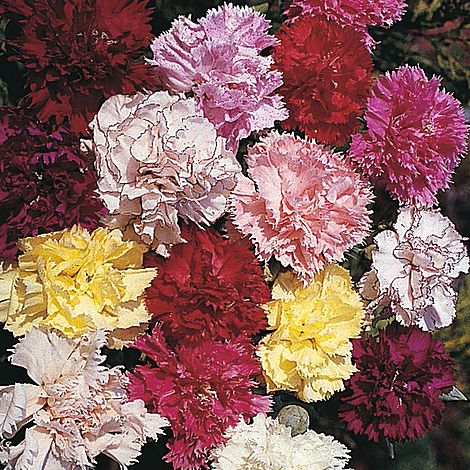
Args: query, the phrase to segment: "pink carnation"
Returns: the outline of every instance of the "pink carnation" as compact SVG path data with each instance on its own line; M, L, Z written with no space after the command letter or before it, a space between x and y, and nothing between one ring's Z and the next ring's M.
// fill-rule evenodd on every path
M371 49L376 43L370 36L367 31L367 26L377 26L388 27L400 19L404 12L406 7L406 2L403 0L293 0L286 12L287 17L294 19L301 15L323 15L329 20L337 23L344 27L351 27L360 32L366 45Z
M209 11L206 16L195 23L185 17L179 17L173 24L170 30L154 40L152 47L154 56L150 63L156 67L157 75L164 86L175 92L193 92L198 106L209 120L216 128L219 135L228 139L228 149L236 151L240 139L247 137L254 131L272 127L275 120L287 119L287 114L280 96L272 93L283 83L280 72L271 70L272 60L271 56L262 56L261 52L276 43L275 38L267 33L270 23L262 15L248 7L240 7L229 4Z
M311 281L315 273L323 269L325 265L342 259L345 251L363 240L369 229L369 210L365 207L372 201L372 194L367 185L353 169L349 162L333 151L312 141L299 138L292 135L272 132L249 150L247 160L250 175L253 180L241 176L233 193L232 204L235 225L243 234L251 236L260 258L267 261L273 255L285 266L291 266L305 283Z
M455 98L444 91L439 90L440 78L434 77L428 80L421 68L417 67L404 66L379 78L372 89L366 114L367 131L353 136L350 153L352 160L356 162L365 174L377 183L382 183L391 194L402 203L432 205L438 203L435 195L438 190L447 188L452 174L466 149L466 135L467 131L463 109Z

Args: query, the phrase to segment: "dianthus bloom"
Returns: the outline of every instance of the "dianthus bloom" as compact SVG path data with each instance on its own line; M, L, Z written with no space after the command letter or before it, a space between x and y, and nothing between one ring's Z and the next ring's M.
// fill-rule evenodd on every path
M131 397L144 400L149 409L162 415L170 420L173 437L168 443L169 453L165 456L165 460L172 463L175 469L194 470L207 467L207 461L211 450L224 441L223 433L231 426L235 426L241 418L248 419L258 414L270 411L270 401L268 397L254 394L251 390L255 384L252 378L260 373L260 367L253 355L253 347L244 340L235 340L221 343L208 339L192 347L184 344L172 350L166 343L161 329L158 324L151 335L140 336L135 342L135 347L145 354L153 363L137 367L130 375L130 389Z
M105 454L117 462L123 470L135 462L148 438L156 440L168 422L157 414L149 414L141 400L129 401L125 390L128 380L118 368L109 369L101 364L106 358L100 354L100 348L104 346L107 337L101 332L88 334L79 339L65 339L52 332L34 329L15 346L11 359L12 364L25 368L31 378L37 385L17 383L13 385L0 387L0 435L3 441L13 439L24 425L34 424L26 429L24 440L15 445L2 441L0 448L0 462L6 465L6 470L27 470L36 469L59 470L86 470L94 468L98 454Z
M27 71L26 83L30 90L26 99L41 120L46 121L53 116L58 124L67 119L73 131L83 132L105 99L118 93L129 94L152 85L150 68L143 58L145 47L149 45L152 37L149 23L151 10L146 7L146 1L116 0L72 0L68 1L48 0L3 0L2 5L8 17L19 19L22 29L20 38L12 43L18 52L13 58L23 63Z
M273 300L265 305L268 316L269 328L274 331L261 340L258 351L269 391L284 390L295 392L302 401L310 402L329 398L334 392L344 389L343 380L348 379L356 369L351 362L351 339L359 336L364 315L361 299L351 286L351 278L345 269L337 265L330 265L314 278L313 282L306 287L289 272L281 273L276 280L272 292Z
M152 94L138 94L131 96L117 95L106 101L91 124L99 180L98 185L100 194L111 215L109 225L123 230L127 236L140 239L161 254L167 254L167 245L183 242L178 224L178 217L201 224L209 225L223 215L226 210L228 195L235 185L235 177L242 171L232 152L225 150L225 139L218 137L214 126L196 110L194 100L180 96L171 96L166 92L157 92Z
M241 7L229 4L209 11L206 16L195 23L185 17L179 17L173 24L170 30L154 40L152 47L154 56L150 63L154 65L161 82L170 90L177 92L193 92L199 109L203 111L205 117L216 127L218 134L227 138L229 149L236 151L240 139L247 137L254 131L273 127L275 120L284 120L287 114L280 96L272 93L282 84L281 73L271 70L272 60L271 56L261 55L262 51L276 43L275 38L268 34L269 22L265 17L247 6Z
M286 129L297 129L320 142L335 145L344 144L353 132L358 130L360 122L358 118L363 114L367 99L371 82L372 60L358 33L350 28L343 28L337 24L317 17L304 16L294 23L282 25L276 34L280 42L275 48L273 54L277 69L282 72L284 85L279 89L286 102L289 112L289 118L281 124Z
M274 255L284 266L291 266L306 284L327 264L341 260L346 250L359 243L367 236L369 227L369 210L365 207L373 200L370 189L344 158L319 144L287 134L272 132L247 151L248 172L253 180L241 176L232 196L234 224L243 234L250 236L261 259L268 260Z
M213 463L212 468L216 470L313 470L340 470L345 468L349 459L349 450L332 437L309 430L305 433L291 437L291 429L275 420L260 414L254 418L253 423L249 425L242 421L235 427L228 430L225 434L227 442L212 452Z
M450 392L454 375L452 359L445 351L441 341L433 339L430 333L424 332L415 327L406 328L395 323L385 330L381 330L378 336L371 336L354 341L353 358L358 370L352 377L348 386L348 392L340 406L340 416L346 421L348 428L357 434L361 434L377 442L386 438L396 441L420 438L441 421L444 404L439 395Z
M6 321L5 327L17 336L24 334L35 326L53 327L69 337L76 337L88 331L102 329L124 334L127 329L133 330L150 318L143 297L144 290L156 275L155 268L142 269L143 255L147 248L134 242L123 242L121 232L98 228L92 234L77 225L70 229L21 240L18 247L25 253L19 256L17 269L0 271L0 282L9 282L8 296L0 300L0 321Z
M421 68L417 67L404 66L377 79L371 91L366 114L367 131L353 136L350 152L351 159L356 162L366 176L375 182L383 184L393 197L402 203L417 204L429 206L437 203L435 195L438 190L447 188L451 177L462 155L466 150L466 136L467 132L463 108L453 96L439 89L441 79L434 77L428 80Z
M389 27L401 18L406 8L406 4L405 0L293 0L285 12L288 17L294 19L302 15L324 16L331 21L337 23L343 27L351 27L360 33L365 44L371 49L375 44L375 42L368 33L367 26L374 26Z
M100 217L105 214L104 208L96 193L96 174L90 160L90 155L81 151L78 138L65 128L42 125L31 119L21 110L11 107L0 107L0 211L1 215L0 234L0 257L11 259L16 258L18 251L16 244L18 239L67 228L77 223L88 229L93 229L97 227Z
M363 277L362 295L371 302L368 307L371 312L381 305L387 305L396 316L399 322L405 325L416 325L425 331L448 326L455 317L457 295L453 285L460 273L469 273L469 259L463 241L451 221L436 210L421 210L414 207L407 207L400 210L394 229L380 232L375 238L377 249L372 254L372 270Z
M183 227L182 234L187 243L176 245L171 249L171 257L165 258L149 255L145 260L145 266L155 266L159 273L146 293L147 306L153 318L161 323L167 340L188 344L211 338L223 340L234 339L241 335L253 335L266 327L266 315L259 304L267 302L270 298L270 293L259 265L250 249L251 244L247 240L234 242L224 239L213 229L203 230L192 225Z

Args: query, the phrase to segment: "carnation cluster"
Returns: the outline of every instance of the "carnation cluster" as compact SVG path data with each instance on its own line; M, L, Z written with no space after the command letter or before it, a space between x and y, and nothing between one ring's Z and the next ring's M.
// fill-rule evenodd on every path
M338 470L369 467L374 447L402 452L394 443L422 438L444 419L447 401L463 400L464 376L433 332L459 321L451 342L465 344L465 294L457 306L459 286L470 270L466 225L440 192L447 189L467 148L467 129L458 81L460 48L450 43L464 32L465 22L430 4L424 15L423 2L413 2L404 22L387 31L407 10L406 0L302 0L258 2L107 0L5 0L0 3L0 55L10 63L0 79L0 374L0 465L7 470L87 470L170 467L176 470ZM427 51L424 66L388 63L396 38L402 38L416 65L422 43L454 51L443 81L456 96L442 89L440 77L428 75L445 61Z

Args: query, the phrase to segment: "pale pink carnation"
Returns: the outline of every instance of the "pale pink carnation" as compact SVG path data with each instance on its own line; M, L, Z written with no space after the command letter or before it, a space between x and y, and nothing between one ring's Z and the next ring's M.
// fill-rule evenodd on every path
M469 269L469 259L462 239L449 219L436 210L421 210L415 207L405 207L400 210L394 229L381 232L374 238L378 249L373 253L372 271L365 275L361 283L361 293L365 299L371 301L368 308L371 313L379 306L387 306L396 315L399 322L407 326L415 325L426 331L448 326L454 320L457 295L453 283L460 273L467 273Z
M369 34L367 30L367 26L375 26L388 27L400 19L404 13L406 6L405 0L293 0L285 12L289 19L294 19L302 15L323 15L329 20L337 23L344 27L351 27L360 32L366 45L371 49L376 43Z
M432 205L438 203L435 195L438 190L447 188L451 177L462 155L466 150L466 138L467 130L463 108L458 101L450 94L440 90L440 78L434 77L428 80L421 68L417 67L404 66L377 79L371 91L366 114L367 131L353 136L350 153L352 159L371 180L384 185L394 198L405 204Z
M219 135L227 138L229 149L236 151L240 139L247 137L254 131L273 127L275 120L283 120L287 118L287 112L280 96L272 93L283 83L281 73L270 68L273 62L271 56L260 55L262 51L276 43L275 38L268 34L269 22L263 15L246 6L242 7L229 4L209 11L206 16L196 23L184 17L179 17L173 24L170 30L154 40L152 47L154 58L149 62L156 67L156 72L163 85L173 92L193 92L198 107L216 128Z
M63 338L52 332L33 328L15 347L11 359L12 364L26 368L29 376L38 385L17 383L13 385L0 387L0 462L6 465L6 470L30 470L34 469L61 470L87 470L95 467L97 456L102 453L119 463L121 469L125 469L136 461L141 452L141 448L148 438L155 440L169 422L157 414L148 414L142 400L128 401L126 390L128 380L118 368L109 369L101 365L105 358L99 352L106 342L105 334L98 332L86 335L79 339ZM24 439L15 445L9 442L28 423Z
M157 92L152 94L138 94L131 96L117 95L110 98L105 102L90 125L93 132L93 142L99 179L98 184L99 193L110 213L108 226L121 228L131 238L136 236L161 254L166 255L168 245L182 242L178 218L204 225L209 225L222 216L226 210L229 194L235 185L236 175L242 172L233 152L226 150L224 138L218 137L214 126L196 110L194 100L177 95L171 96L166 92Z
M261 259L266 261L273 255L285 266L291 266L306 284L327 264L341 260L346 250L363 240L369 231L369 210L365 207L372 201L372 194L368 186L341 155L317 143L288 134L271 132L249 150L247 160L249 174L252 180L241 175L232 197L232 203L235 226L244 234L250 236Z

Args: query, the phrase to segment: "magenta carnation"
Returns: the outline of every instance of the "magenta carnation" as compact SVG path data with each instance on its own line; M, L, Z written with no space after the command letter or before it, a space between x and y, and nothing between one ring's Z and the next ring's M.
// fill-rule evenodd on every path
M370 211L366 207L372 200L372 195L368 186L353 169L349 162L333 151L312 141L296 137L291 134L280 134L272 131L258 143L249 149L247 159L249 175L252 179L241 176L232 196L232 209L235 226L244 234L250 236L261 259L266 261L273 255L285 266L291 266L304 282L309 282L326 264L341 260L346 250L359 243L368 235Z
M441 341L433 339L430 333L421 331L418 327L405 327L394 323L385 330L381 330L378 336L371 336L353 341L353 361L358 369L347 385L348 392L340 406L340 416L346 421L348 428L357 434L361 434L377 442L386 438L399 441L421 437L441 421L444 404L439 396L451 390L454 380L453 362L445 351Z
M18 251L16 245L17 239L60 230L70 227L77 223L92 231L98 224L101 215L106 213L96 193L96 175L87 153L80 151L79 138L63 127L52 127L38 124L18 109L11 107L2 107L0 113L0 258L16 258Z
M163 85L173 92L193 92L198 106L203 111L204 115L216 128L219 135L228 139L228 149L236 151L240 139L247 137L254 131L272 127L275 121L285 119L287 114L280 96L272 93L282 84L281 74L277 71L271 70L272 58L261 54L266 48L275 44L275 38L267 33L270 23L265 17L248 7L240 7L229 4L209 11L206 16L195 23L185 17L179 17L173 24L170 30L154 40L152 47L154 56L150 63L156 67L156 72Z
M166 343L161 329L158 324L150 335L143 335L136 340L135 347L145 354L153 362L135 368L133 373L129 373L131 399L143 399L150 411L157 412L170 421L173 437L168 444L170 451L164 459L173 464L174 469L191 470L206 468L210 452L217 446L225 441L223 434L228 428L237 424L241 418L247 420L259 413L268 413L271 407L270 397L253 394L252 389L256 383L252 379L260 373L260 365L254 357L254 348L244 340L237 340L221 343L208 339L193 347L182 345L173 350Z
M366 45L370 48L374 46L375 42L370 36L367 31L367 26L377 26L388 27L400 19L404 12L406 7L406 0L293 0L285 13L290 18L295 19L302 15L323 15L329 20L337 23L344 27L351 27L360 32Z
M447 188L452 174L466 149L466 129L464 111L457 99L444 91L439 90L440 78L434 77L428 80L421 68L405 66L378 78L371 91L366 114L367 131L353 136L350 152L351 157L371 180L377 183L382 183L394 198L405 204L413 204L432 205L438 203L435 195L438 190Z

